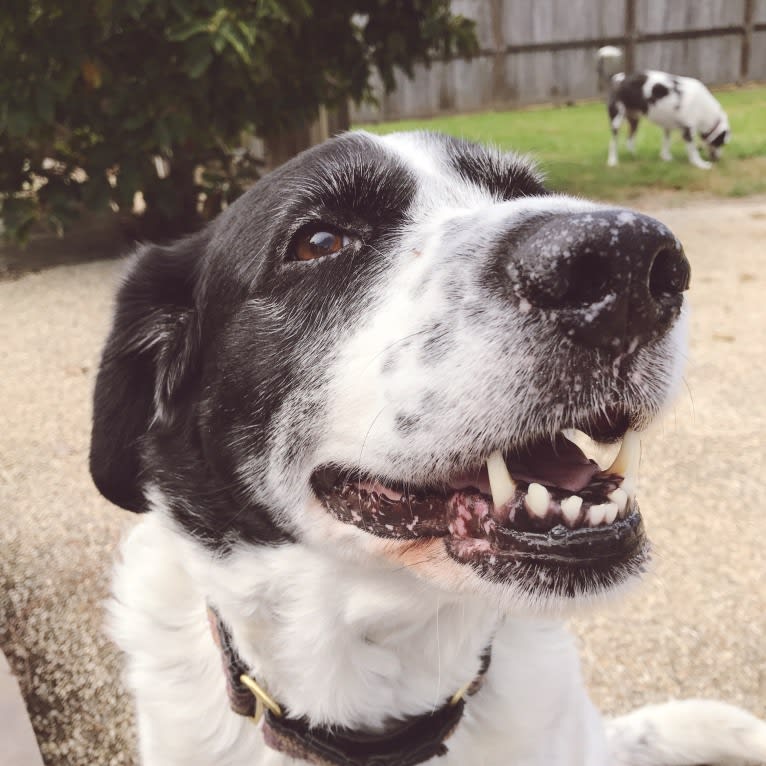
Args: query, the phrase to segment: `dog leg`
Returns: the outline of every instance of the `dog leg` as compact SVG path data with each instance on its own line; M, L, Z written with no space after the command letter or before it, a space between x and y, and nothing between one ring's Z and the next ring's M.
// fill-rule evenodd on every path
M662 146L660 156L662 160L668 162L672 160L672 156L670 148L671 138L671 131L668 129L664 129L663 135Z
M686 144L688 160L696 167L702 169L709 169L713 166L710 162L703 160L696 145L692 131L686 126L681 133Z
M624 109L621 104L610 102L608 107L612 134L609 145L607 166L613 167L618 164L617 145L617 134L624 117Z
M704 763L734 766L766 762L766 723L740 708L722 702L707 700L687 700L643 707L629 714L606 722L606 730L612 766L690 766Z
M629 128L629 133L626 144L628 151L634 156L636 155L635 136L639 122L638 118L634 116L628 116Z

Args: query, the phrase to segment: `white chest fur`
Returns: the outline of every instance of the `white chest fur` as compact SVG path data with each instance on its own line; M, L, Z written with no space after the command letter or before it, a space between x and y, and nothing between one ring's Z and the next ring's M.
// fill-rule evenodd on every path
M149 766L286 764L290 761L264 747L259 729L229 710L220 655L213 642L205 616L207 601L214 603L232 629L239 652L274 695L296 715L306 715L318 723L374 728L390 717L417 714L438 706L477 672L483 647L494 637L491 665L481 692L467 702L465 717L448 744L450 752L438 764L518 764L547 766L604 762L601 724L581 685L576 653L569 635L555 622L501 619L490 605L437 591L401 569L364 570L300 545L241 550L227 560L216 560L176 534L161 514L152 514L134 529L126 541L114 585L115 599L110 606L112 634L128 656L128 682L136 695L143 762Z

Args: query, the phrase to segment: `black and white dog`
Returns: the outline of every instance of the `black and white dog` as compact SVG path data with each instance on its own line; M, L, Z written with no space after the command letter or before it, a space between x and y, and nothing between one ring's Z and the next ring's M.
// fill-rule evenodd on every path
M672 130L680 130L686 146L689 161L698 168L708 169L713 165L701 157L695 141L696 134L704 143L713 162L719 158L722 146L729 142L730 130L728 118L720 104L703 83L693 78L677 76L658 71L649 70L631 74L617 73L611 79L608 101L608 110L612 134L609 145L608 166L618 165L617 134L623 120L627 119L629 126L627 146L631 153L635 153L634 137L642 114L664 129L660 158L665 161L671 161L670 142Z
M304 153L261 180L207 228L171 247L143 247L121 287L96 386L90 470L105 497L131 511L151 511L125 540L110 609L112 633L128 657L127 681L136 697L142 762L150 766L357 765L635 766L766 761L766 724L727 704L697 700L644 708L621 719L603 720L590 702L580 676L576 649L559 619L631 581L644 570L650 551L635 496L640 434L657 416L679 385L685 342L689 265L677 238L658 221L639 214L549 193L525 160L440 135L349 133Z

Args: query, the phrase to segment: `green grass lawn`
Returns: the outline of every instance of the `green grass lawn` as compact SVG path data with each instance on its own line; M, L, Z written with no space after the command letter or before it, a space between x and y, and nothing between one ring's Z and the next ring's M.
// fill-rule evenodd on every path
M659 159L661 129L645 120L640 123L636 139L637 155L633 158L624 147L625 125L620 134L620 167L608 169L606 162L609 131L606 109L603 103L585 103L573 106L544 107L357 126L378 133L426 128L527 153L535 157L548 178L548 186L557 190L605 200L622 201L673 191L735 197L766 192L766 86L749 86L715 93L729 116L732 129L731 141L724 151L722 160L709 171L699 170L688 163L683 142L677 132L672 143L674 162L666 163Z

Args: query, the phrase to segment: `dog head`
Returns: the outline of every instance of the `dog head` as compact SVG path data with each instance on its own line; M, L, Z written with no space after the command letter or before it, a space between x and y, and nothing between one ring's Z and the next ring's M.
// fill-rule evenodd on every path
M643 215L548 193L534 169L520 158L440 135L417 133L380 137L352 132L307 151L260 181L203 231L169 248L146 247L138 253L120 291L96 386L90 471L103 495L123 508L166 512L180 529L220 555L248 546L304 544L360 563L402 568L452 591L488 591L513 603L559 604L580 595L601 593L641 570L649 550L635 499L639 436L671 397L679 380L685 337L683 296L690 270L678 240L662 224Z
M730 142L730 127L727 114L722 110L717 122L709 133L705 135L704 139L711 161L719 161L723 147Z

